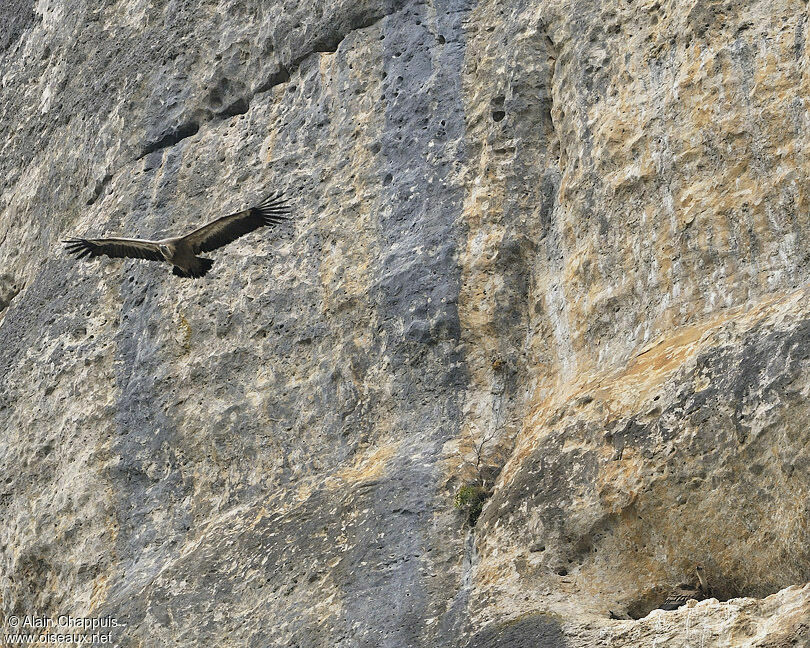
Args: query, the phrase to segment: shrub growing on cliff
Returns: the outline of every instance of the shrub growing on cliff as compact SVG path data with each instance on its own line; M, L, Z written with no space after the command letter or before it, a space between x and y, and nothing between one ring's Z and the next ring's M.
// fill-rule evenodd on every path
M490 497L491 492L479 485L474 485L468 484L460 488L454 496L454 504L455 508L465 513L467 523L472 527L474 527L482 511L484 503Z

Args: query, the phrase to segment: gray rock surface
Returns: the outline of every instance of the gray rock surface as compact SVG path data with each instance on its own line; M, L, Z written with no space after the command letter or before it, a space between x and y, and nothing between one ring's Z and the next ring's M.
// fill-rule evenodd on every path
M0 5L0 520L0 622L32 615L116 618L115 645L335 646L344 647L810 646L810 410L810 361L807 5L801 1L600 2L410 1L108 0L10 1ZM74 261L60 247L66 236L168 235L247 206L275 188L287 192L297 217L288 225L254 233L210 255L216 262L205 280L179 280L163 265L131 260ZM653 611L701 563L714 597L671 612ZM466 486L489 495L478 520L454 506Z

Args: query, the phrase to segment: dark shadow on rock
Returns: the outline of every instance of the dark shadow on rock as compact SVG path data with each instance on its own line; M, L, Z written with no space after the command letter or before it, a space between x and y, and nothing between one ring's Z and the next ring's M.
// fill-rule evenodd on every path
M24 31L42 17L34 13L35 0L4 0L0 5L0 24L2 28L0 32L0 52L6 50L21 37Z
M467 644L465 648L563 648L567 645L558 619L553 616L545 614L537 614L520 617L510 622L490 624L476 633Z

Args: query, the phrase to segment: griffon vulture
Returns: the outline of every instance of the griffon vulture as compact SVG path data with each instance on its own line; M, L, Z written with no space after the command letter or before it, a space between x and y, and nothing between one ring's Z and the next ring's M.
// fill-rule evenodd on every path
M699 601L711 596L711 592L705 576L705 572L702 566L697 566L695 571L698 579L698 584L690 583L684 583L677 586L669 595L660 609L665 610L674 610L686 604L689 600L694 599Z
M258 205L240 212L219 218L183 236L153 241L140 239L112 238L93 239L73 238L64 241L68 252L79 258L105 255L115 258L125 257L167 262L173 265L172 271L176 276L197 278L205 275L213 265L213 260L196 256L200 253L215 250L260 227L278 224L289 219L290 207L279 192L269 196Z

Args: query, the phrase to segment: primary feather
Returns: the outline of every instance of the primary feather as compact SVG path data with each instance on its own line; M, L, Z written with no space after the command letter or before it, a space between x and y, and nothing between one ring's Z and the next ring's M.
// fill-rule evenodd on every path
M105 255L115 258L136 258L161 261L165 258L158 246L158 242L139 239L114 238L96 239L72 238L65 241L67 250L79 258Z
M258 206L219 218L203 226L183 237L184 241L189 243L194 253L207 252L217 249L258 228L267 225L275 225L289 219L289 207L282 197L282 193L268 195Z

